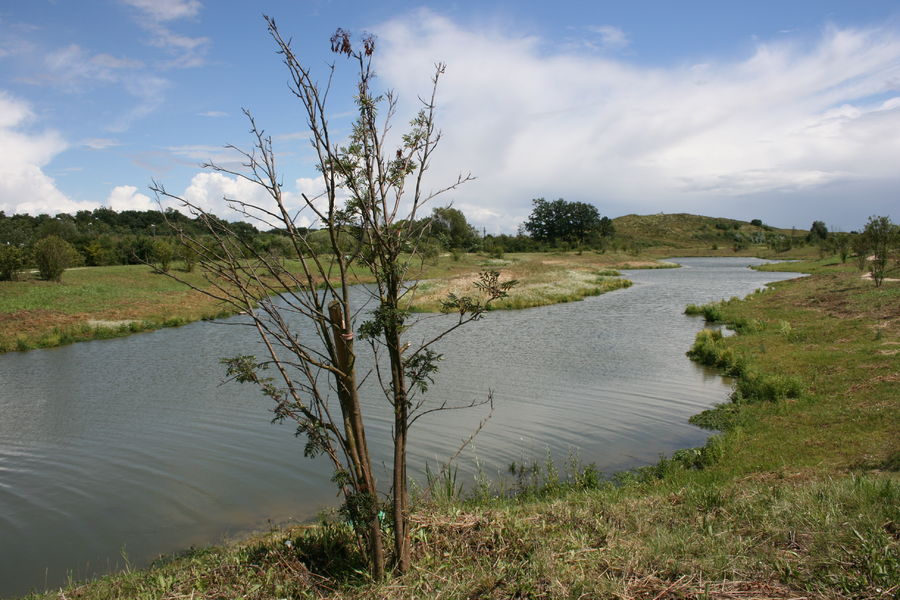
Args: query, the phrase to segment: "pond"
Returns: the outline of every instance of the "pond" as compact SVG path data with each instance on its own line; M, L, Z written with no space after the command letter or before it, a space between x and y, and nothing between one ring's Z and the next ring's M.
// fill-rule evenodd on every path
M291 425L271 425L268 400L251 387L221 383L224 373L218 358L258 351L253 332L236 317L220 323L203 322L129 337L0 356L0 597L61 584L70 573L77 579L123 567L126 560L141 567L160 554L211 543L276 522L309 519L337 501L325 461L308 461ZM512 462L553 459L562 464L570 453L608 473L647 464L679 448L702 445L710 433L688 424L688 417L727 398L730 382L684 357L703 320L681 314L685 305L748 294L768 282L797 276L789 273L762 273L746 268L764 261L748 258L683 258L679 269L626 271L635 286L575 303L517 311L497 311L449 336L438 349L446 356L428 396L434 401L467 402L493 394L495 413L460 463L460 481L472 481L476 465L494 479ZM417 423L410 440L411 471L420 478L426 461L434 466L449 457L485 416L483 409L439 414ZM375 457L389 465L390 415L383 399L368 393L369 438ZM426 318L412 335L424 335L444 317Z

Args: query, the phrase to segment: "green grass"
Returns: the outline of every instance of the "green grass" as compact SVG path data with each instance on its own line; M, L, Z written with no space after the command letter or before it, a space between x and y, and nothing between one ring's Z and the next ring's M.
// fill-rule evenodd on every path
M221 318L234 313L233 308L200 293L169 277L156 273L147 265L71 268L63 274L61 283L41 281L32 275L10 282L0 282L0 352L47 348L80 341L113 337L165 327L176 326L203 319ZM444 297L449 285L468 285L477 279L479 270L500 270L506 278L514 277L522 281L510 298L494 307L510 309L573 301L627 286L625 280L619 279L615 267L623 263L622 256L614 254L602 255L592 253L511 254L502 260L474 254L445 255L430 263L408 258L410 276L431 281L423 286ZM209 284L198 270L191 273L173 271L174 275L199 288L207 288ZM356 267L350 271L351 282L367 282L372 278L364 268ZM418 301L417 310L439 310L439 299L436 295L429 303ZM298 273L300 266L295 261L286 261L286 269ZM648 259L637 264L643 268L657 266L656 260Z
M202 319L214 318L229 314L225 307L170 278L152 272L151 268L141 265L71 269L63 273L62 283L48 282L32 278L14 282L0 282L0 352L51 347L83 340L114 337L161 327L175 326ZM196 285L206 285L199 273L178 273L182 277Z
M701 414L695 421L720 430L703 448L682 450L652 466L606 478L589 468L567 468L561 476L552 465L518 465L507 483L475 486L473 496L461 498L455 478L438 484L438 493L420 498L413 518L414 560L410 574L381 583L369 582L342 525L333 522L320 527L279 529L236 544L194 551L158 562L152 569L114 575L37 598L134 599L215 598L707 598L895 598L900 592L900 394L900 283L888 282L878 290L855 271L820 263L790 266L815 271L812 277L774 284L773 289L717 304L722 321L739 332L735 337L704 331L691 351L697 359L730 372L735 378L735 394L721 407Z

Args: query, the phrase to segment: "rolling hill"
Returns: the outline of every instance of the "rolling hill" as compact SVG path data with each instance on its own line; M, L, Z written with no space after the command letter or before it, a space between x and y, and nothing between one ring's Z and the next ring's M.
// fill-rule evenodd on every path
M613 219L617 239L627 243L636 243L644 247L696 248L700 246L712 247L716 246L729 247L737 243L743 243L749 245L762 245L774 238L793 235L799 238L805 237L806 231L774 228L765 224L755 225L748 222L733 219L709 217L684 213L672 214L659 213L650 215L640 215L630 214Z

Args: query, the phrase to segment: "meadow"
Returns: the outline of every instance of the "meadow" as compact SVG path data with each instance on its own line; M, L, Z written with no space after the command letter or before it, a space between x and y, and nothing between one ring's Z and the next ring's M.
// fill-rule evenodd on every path
M506 482L480 481L464 490L451 471L436 474L415 503L413 568L407 575L384 582L370 582L344 523L326 518L321 525L278 528L224 546L196 549L161 559L149 570L132 570L29 599L48 598L372 598L894 598L900 591L900 396L900 282L889 282L877 289L852 267L830 260L791 264L789 269L810 272L809 277L778 283L768 290L696 310L737 332L732 337L704 330L690 352L693 358L729 372L735 387L729 402L695 417L697 423L720 430L703 448L683 449L651 466L625 473L603 474L573 458L569 465L537 464L512 465Z
M230 316L234 309L146 265L118 266L73 268L65 272L60 283L39 280L34 273L25 274L16 281L0 281L0 352L47 348L90 339L99 339ZM636 257L624 254L587 252L509 254L497 259L477 254L446 254L429 261L410 259L410 274L424 283L411 297L412 310L435 311L440 309L440 299L452 290L472 292L471 284L481 270L498 270L505 279L517 279L520 283L495 308L522 308L576 300L627 286L627 281L618 277L615 268L643 268L669 266L649 257ZM209 289L210 283L199 269L187 273L176 264L170 274L199 289ZM352 274L352 280L359 283L371 282L370 273L358 268ZM286 260L286 269L297 270L299 266Z

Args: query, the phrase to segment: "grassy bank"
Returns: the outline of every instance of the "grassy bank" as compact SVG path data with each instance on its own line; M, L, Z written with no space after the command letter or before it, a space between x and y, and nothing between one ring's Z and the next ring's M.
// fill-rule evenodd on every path
M124 335L137 331L177 325L205 318L212 318L225 314L224 308L201 294L191 291L181 284L161 275L154 274L149 267L138 265L71 269L64 274L62 283L42 281L32 275L15 282L0 282L0 352L55 346L76 341ZM185 277L198 286L204 283L198 273L183 273Z
M515 280L519 283L509 291L509 296L494 303L492 309L520 309L581 300L586 297L631 286L631 281L622 278L617 268L670 268L678 265L650 260L638 260L622 256L592 253L572 254L535 254L511 254L504 258L488 258L481 261L479 268L500 271L502 281ZM477 294L474 284L477 272L464 272L457 275L444 276L440 278L421 280L411 303L413 310L425 312L440 311L441 301L451 293L461 296Z
M232 313L228 307L142 265L69 269L60 283L41 281L33 274L25 274L20 281L0 282L0 352L52 347L84 340L109 338L163 327L176 326L203 319L221 318ZM520 279L521 284L500 308L519 308L573 300L623 287L625 281L603 273L614 267L640 268L664 265L652 259L639 260L628 255L586 253L518 254L499 259L473 254L452 256L448 254L430 262L413 261L412 273L418 278L427 279L432 295L416 297L414 307L418 310L437 310L436 294L442 289L463 287L476 279L479 270L489 269L502 271L504 277ZM198 271L192 273L174 272L177 276L202 289L209 285ZM354 272L355 282L369 282L368 272Z
M900 590L900 367L900 283L888 282L878 290L854 270L825 262L790 266L813 272L811 277L774 284L772 290L715 305L711 315L738 330L736 337L701 332L692 353L696 359L726 369L735 377L735 395L722 406L697 417L698 422L724 429L703 448L683 450L653 466L606 480L590 469L572 469L567 476L545 469L541 478L520 477L520 495L456 497L451 493L421 500L415 516L413 569L407 576L378 584L367 581L342 525L275 530L236 544L193 551L162 560L150 570L126 572L55 593L30 597L96 600L111 598L649 598L657 600L680 598L895 598Z

